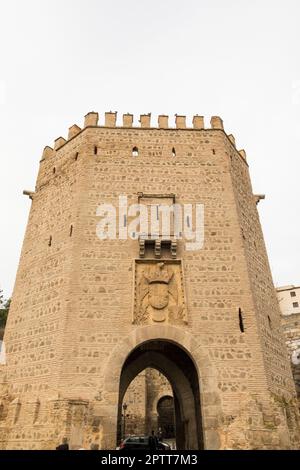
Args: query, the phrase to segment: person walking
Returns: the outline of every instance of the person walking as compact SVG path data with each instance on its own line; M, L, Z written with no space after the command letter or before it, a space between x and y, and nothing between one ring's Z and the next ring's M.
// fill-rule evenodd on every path
M56 450L69 450L69 446L68 441L66 437L64 437L62 441L62 444L58 445L56 448Z
M158 441L156 436L155 435L154 430L152 430L151 435L149 437L149 446L150 450L152 450L153 451L157 449L157 441Z

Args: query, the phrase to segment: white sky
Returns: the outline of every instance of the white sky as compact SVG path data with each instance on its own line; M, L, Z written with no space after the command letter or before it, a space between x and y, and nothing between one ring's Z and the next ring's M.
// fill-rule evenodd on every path
M29 199L22 195L22 190L34 188L41 153L44 145L52 145L55 138L67 135L67 128L76 122L81 127L85 113L94 110L100 112L102 123L104 111L118 110L120 120L123 112L133 112L138 119L139 114L152 112L152 125L156 122L156 114L169 114L172 118L175 113L187 115L189 124L194 113L204 115L208 124L211 115L219 115L223 118L226 131L235 135L238 147L247 151L254 192L266 194L266 200L260 203L259 208L275 284L299 284L300 251L299 247L300 177L300 62L299 57L300 35L300 0L215 0L211 2L204 0L109 0L0 0L0 161L1 165L0 192L0 285L7 296L11 295L30 205Z

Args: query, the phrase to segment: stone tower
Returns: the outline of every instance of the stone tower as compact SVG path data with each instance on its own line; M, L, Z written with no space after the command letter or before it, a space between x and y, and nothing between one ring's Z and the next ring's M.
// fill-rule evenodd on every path
M139 127L134 127L132 114L123 115L123 126L116 125L116 113L105 113L105 125L98 125L98 114L93 112L86 115L83 129L73 124L66 141L62 136L55 141L54 148L46 147L41 160L35 192L26 192L32 200L30 213L4 338L6 349L6 364L0 367L0 440L2 448L53 449L65 435L73 448L97 443L101 449L114 449L120 436L120 423L123 397L131 381L148 366L158 370L170 381L174 397L177 447L181 449L215 449L294 448L298 446L299 424L295 390L285 344L280 328L280 315L256 205L260 197L253 195L245 152L236 150L234 136L225 134L220 117L211 117L211 128L205 128L202 116L194 116L192 128L187 127L185 117L176 115L176 127L168 127L168 116L158 116L158 127L151 127L149 115L141 115ZM123 236L132 218L129 206L142 203L147 208L175 205L180 206L202 204L204 217L203 242L198 250L190 250L172 226L168 236L160 231ZM118 209L116 224L111 218L111 227L116 237L99 237L100 204L108 204ZM187 226L195 222L187 216L185 222Z

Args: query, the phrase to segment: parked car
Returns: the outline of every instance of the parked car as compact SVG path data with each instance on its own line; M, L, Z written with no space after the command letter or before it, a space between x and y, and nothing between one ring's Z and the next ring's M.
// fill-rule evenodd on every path
M154 436L129 436L123 440L119 446L118 450L122 451L131 450L137 450L168 451L172 449L166 442L160 441Z
M168 451L172 449L170 445L167 443L163 441L159 441L158 446L159 444L159 449L162 450Z

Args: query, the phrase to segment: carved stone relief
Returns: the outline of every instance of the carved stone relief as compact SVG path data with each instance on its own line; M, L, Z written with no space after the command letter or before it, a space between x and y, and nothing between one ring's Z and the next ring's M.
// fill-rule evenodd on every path
M150 260L136 260L135 265L135 285L134 310L133 323L140 324L161 323L166 322L174 324L187 324L187 314L185 300L181 260L166 260L162 261Z

